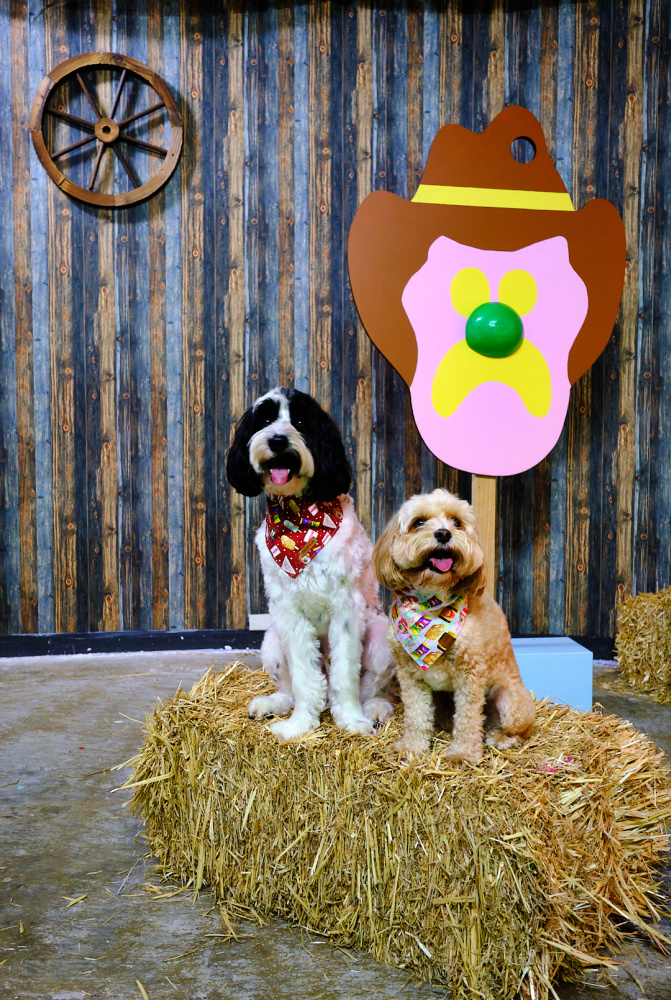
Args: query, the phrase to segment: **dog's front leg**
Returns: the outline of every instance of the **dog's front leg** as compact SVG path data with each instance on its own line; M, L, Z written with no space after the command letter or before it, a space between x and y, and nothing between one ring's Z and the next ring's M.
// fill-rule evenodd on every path
M321 668L320 651L316 629L304 618L281 622L278 629L290 671L295 709L289 719L278 721L270 726L271 732L282 742L313 732L319 727L320 715L326 704L326 681Z
M364 715L360 699L360 679L362 646L363 618L354 601L344 600L332 609L328 632L329 650L329 680L330 710L335 723L349 732L370 735L374 733L373 723Z
M453 762L466 762L477 763L483 757L483 712L485 700L485 684L475 671L468 674L455 683L454 694L455 706L453 728L453 739L443 758Z
M397 657L397 675L400 684L404 715L402 737L390 748L406 758L422 755L429 751L434 722L434 707L432 689L423 680L416 678L410 670L406 669L402 659L407 655L401 652L401 658Z
M273 715L283 715L295 706L290 675L282 642L276 628L275 622L279 617L278 612L271 608L272 623L265 633L261 649L261 657L264 669L269 674L276 686L277 690L269 695L256 697L250 702L248 710L250 718Z

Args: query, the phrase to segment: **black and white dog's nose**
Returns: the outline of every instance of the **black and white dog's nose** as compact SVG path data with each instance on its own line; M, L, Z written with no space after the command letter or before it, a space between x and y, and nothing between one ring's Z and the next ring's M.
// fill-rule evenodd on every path
M285 435L277 435L274 435L268 439L268 445L275 454L279 454L287 449L288 439Z
M434 536L439 543L443 545L447 545L452 537L449 529L438 529L434 531Z

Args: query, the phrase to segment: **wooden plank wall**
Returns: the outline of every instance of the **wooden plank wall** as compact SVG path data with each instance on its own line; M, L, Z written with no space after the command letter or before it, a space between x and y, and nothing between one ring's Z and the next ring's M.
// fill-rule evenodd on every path
M265 605L251 536L263 513L262 503L230 495L223 469L233 426L256 395L278 382L315 393L341 426L356 478L354 492L360 517L373 534L408 493L442 484L469 496L470 478L440 464L423 448L411 416L406 388L361 330L348 286L345 251L348 229L360 200L377 187L412 197L435 131L448 121L481 130L506 103L523 103L541 118L551 152L578 208L595 195L611 199L622 213L629 243L625 291L612 339L594 368L574 387L564 432L552 454L534 470L499 482L499 596L515 632L613 635L617 606L629 593L666 587L671 579L671 269L669 121L669 6L662 0L499 0L389 3L209 3L192 0L91 0L43 3L8 0L0 14L0 43L10 56L0 69L0 632L240 627ZM119 51L146 62L165 78L181 105L187 135L180 167L167 186L146 203L113 213L68 198L49 181L32 151L27 123L33 95L45 72L71 55L98 50Z

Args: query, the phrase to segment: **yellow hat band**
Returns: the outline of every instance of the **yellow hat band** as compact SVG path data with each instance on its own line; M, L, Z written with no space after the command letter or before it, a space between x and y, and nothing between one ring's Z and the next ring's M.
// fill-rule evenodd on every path
M575 211L569 193L528 190L503 189L425 184L420 184L412 200L417 203L475 207L557 211Z

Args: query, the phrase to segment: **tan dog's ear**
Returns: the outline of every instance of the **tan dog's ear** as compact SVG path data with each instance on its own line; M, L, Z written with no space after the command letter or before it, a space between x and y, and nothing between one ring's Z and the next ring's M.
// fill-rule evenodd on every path
M372 566L377 579L384 586L392 590L402 590L406 584L399 568L394 560L391 552L393 541L398 529L398 520L396 514L386 526L374 546L372 557Z
M471 596L479 596L484 592L486 585L486 576L484 566L480 566L475 572L459 581L456 590L460 593Z

